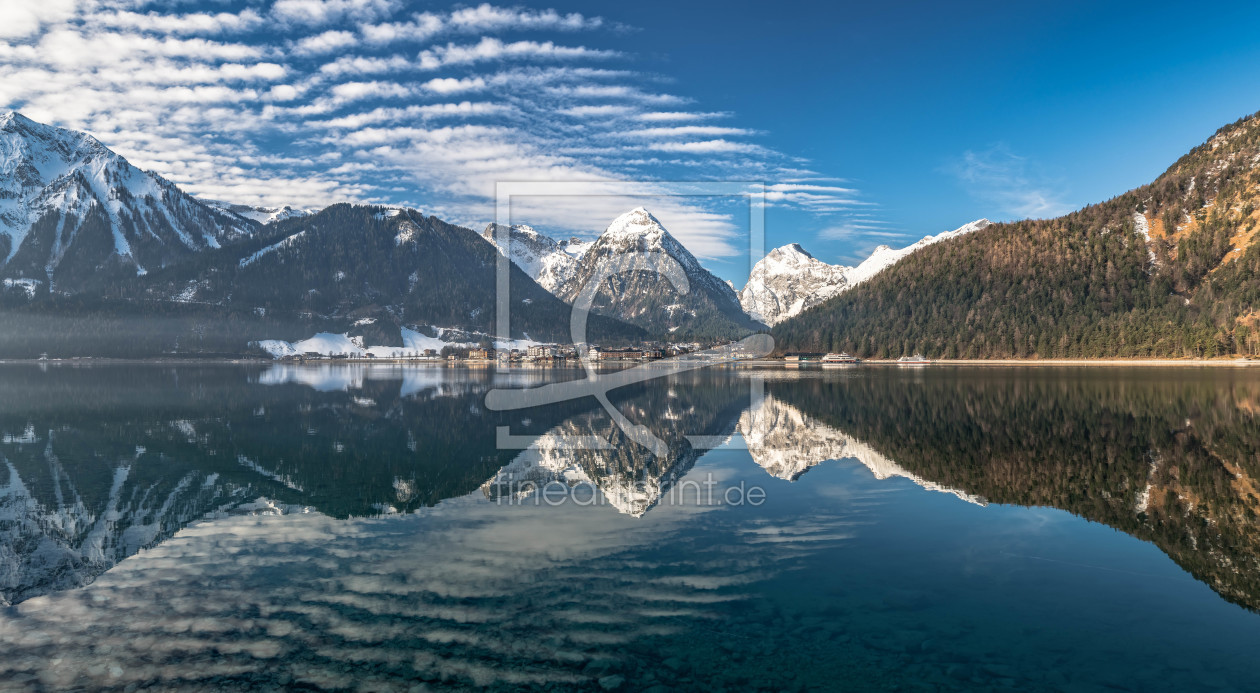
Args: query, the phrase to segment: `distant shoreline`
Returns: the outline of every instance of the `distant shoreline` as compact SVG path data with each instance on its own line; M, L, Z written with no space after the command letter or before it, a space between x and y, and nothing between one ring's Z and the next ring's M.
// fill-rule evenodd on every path
M1245 367L1260 366L1260 359L1225 358L1217 359L1134 359L1113 358L1111 359L944 359L932 360L930 364L907 364L906 367L959 366L1134 366L1157 367ZM856 365L903 365L894 359L863 359ZM802 365L809 367L824 365L819 361L809 361ZM758 361L759 364L784 364L784 361ZM826 364L830 367L850 367L843 364Z
M22 359L0 358L0 365L55 365L59 366L147 364L156 365L280 365L303 366L338 365L371 365L453 366L481 368L505 365L491 360L471 361L388 359L315 359L299 362L247 357L159 357L145 358L73 357L61 359ZM934 359L928 364L904 364L908 368L922 368L940 366L993 366L1118 367L1259 367L1260 359L1229 358L1207 359L1113 359ZM858 367L863 365L902 366L896 359L863 359L856 364L824 364L820 361L791 363L778 359L756 359L752 360L717 363L712 365L738 366L814 368L826 365L828 370ZM512 366L579 368L581 363L513 362ZM601 365L635 366L662 362L658 361L610 361Z

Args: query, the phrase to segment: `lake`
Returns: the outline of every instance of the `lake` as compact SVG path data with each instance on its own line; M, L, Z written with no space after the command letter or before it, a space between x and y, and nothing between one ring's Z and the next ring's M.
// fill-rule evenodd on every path
M27 364L0 366L0 688L7 690L119 689L520 690L1235 690L1254 690L1260 667L1260 374L1248 369L897 367L799 369L719 366L634 381L606 372L590 397L582 370L549 367L136 365ZM549 386L548 403L504 410L488 392Z

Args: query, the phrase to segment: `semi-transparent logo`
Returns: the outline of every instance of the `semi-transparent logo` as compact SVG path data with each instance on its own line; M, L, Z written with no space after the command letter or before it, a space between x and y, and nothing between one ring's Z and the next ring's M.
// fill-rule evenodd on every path
M587 349L589 316L600 288L608 278L631 273L651 273L670 285L677 294L685 296L692 291L686 271L673 256L656 249L639 249L606 258L578 290L573 302L570 323L570 339L577 348L577 358L585 372L584 378L523 389L493 389L487 393L486 407L496 411L518 410L594 396L627 439L659 458L669 454L669 445L652 431L651 425L635 424L610 402L608 393L615 388L742 360L767 356L773 351L773 340L768 334L754 334L735 342L716 345L706 350L670 357L613 372L603 371ZM511 182L497 185L495 239L499 251L496 279L496 333L500 344L511 343L512 302L510 296L512 242L513 199L558 197L569 200L587 198L648 199L718 197L747 199L749 215L748 244L750 267L764 256L764 184L745 182ZM497 428L496 441L500 449L526 449L535 437L513 435L507 425ZM570 436L562 442L570 449L596 450L609 449L610 441L594 436ZM691 447L715 447L727 441L726 437L691 435L686 437Z

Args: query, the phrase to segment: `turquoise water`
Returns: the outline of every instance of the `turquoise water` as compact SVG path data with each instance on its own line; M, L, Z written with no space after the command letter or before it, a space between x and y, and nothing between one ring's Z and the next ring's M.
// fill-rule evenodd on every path
M1259 587L1260 378L1246 371L1105 369L708 369L613 390L610 402L664 445L655 454L623 429L591 398L506 413L485 408L486 391L576 379L580 372L560 370L355 367L295 368L113 366L84 368L10 366L0 376L0 600L0 686L6 690L298 688L332 690L1254 690L1260 640ZM608 449L577 449L597 437Z

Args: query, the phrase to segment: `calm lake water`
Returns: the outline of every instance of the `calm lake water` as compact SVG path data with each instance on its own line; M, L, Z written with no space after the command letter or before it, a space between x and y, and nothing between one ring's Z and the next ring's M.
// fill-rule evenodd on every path
M21 366L0 367L0 688L7 690L121 689L548 690L1256 690L1260 666L1260 374L1245 369L859 368L816 370L710 368L619 387L607 395L626 427L593 397L510 411L488 410L486 392L581 379L578 370L359 366Z

